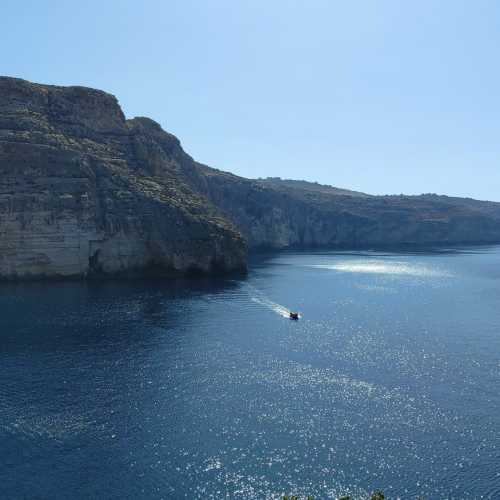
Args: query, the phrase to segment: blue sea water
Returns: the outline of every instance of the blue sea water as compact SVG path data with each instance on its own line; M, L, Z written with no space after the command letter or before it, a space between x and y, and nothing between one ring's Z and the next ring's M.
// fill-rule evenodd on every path
M0 499L256 499L279 498L284 494L313 495L315 499L333 499L346 494L364 500L374 489L382 489L388 499L500 499L500 247L483 247L422 252L289 252L253 258L247 277L165 282L159 281L85 282L6 284L0 286ZM299 310L303 317L297 323L286 318L288 309Z

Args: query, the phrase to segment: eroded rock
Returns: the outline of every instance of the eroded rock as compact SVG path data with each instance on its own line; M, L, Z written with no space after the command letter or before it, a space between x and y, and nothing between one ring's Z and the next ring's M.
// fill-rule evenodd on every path
M103 92L79 87L64 88L34 84L18 79L0 77L0 276L7 278L48 276L52 277L122 274L205 272L241 270L246 267L246 245L239 233L206 199L196 193L169 171L169 161L161 151L155 151L154 140L150 139L148 128L126 120L115 98Z

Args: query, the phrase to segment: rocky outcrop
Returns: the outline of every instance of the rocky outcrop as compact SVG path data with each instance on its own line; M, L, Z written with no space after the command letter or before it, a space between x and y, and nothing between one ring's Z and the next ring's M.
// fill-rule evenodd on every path
M149 118L126 120L115 98L105 92L81 87L61 87L41 85L13 78L0 78L0 278L87 276L233 271L246 269L246 244L252 249L323 246L332 247L353 247L410 244L500 243L500 204L434 195L412 196L374 196L312 183L274 178L255 180L246 179L199 164L184 152L178 140Z
M160 127L147 119L126 120L115 98L101 91L78 87L67 88L39 85L16 79L0 78L0 276L6 278L52 276L86 276L110 274L203 272L241 270L246 267L246 245L239 233L209 202L178 179L163 151L157 147L153 137ZM166 138L176 143L176 139L164 133Z

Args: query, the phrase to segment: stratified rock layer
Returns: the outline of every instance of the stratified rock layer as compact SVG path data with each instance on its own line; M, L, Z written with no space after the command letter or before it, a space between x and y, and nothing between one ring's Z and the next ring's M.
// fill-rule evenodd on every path
M247 238L250 248L267 247L275 248L294 247L348 247L352 248L403 245L428 245L483 244L500 242L500 203L433 195L409 196L371 196L360 193L338 194L336 188L301 182L298 187L293 187L293 181L260 180L249 184L240 180L234 180L231 196L227 196L228 189L221 180L226 174L218 173L210 177L211 195ZM234 203L239 198L245 202Z
M276 179L254 180L246 179L199 164L184 152L178 140L149 118L126 120L115 98L105 92L81 87L60 87L34 84L23 80L0 77L0 278L162 274L243 270L246 266L246 248L329 247L358 247L405 244L467 244L500 242L500 204L434 195L410 196L374 196L306 182Z
M4 278L145 273L174 273L243 270L246 265L246 245L239 233L206 199L194 192L170 170L167 156L147 134L151 130L156 133L157 125L145 119L126 121L115 97L100 91L77 87L66 88L33 84L19 79L0 78L0 276ZM166 138L177 143L175 138L164 133Z

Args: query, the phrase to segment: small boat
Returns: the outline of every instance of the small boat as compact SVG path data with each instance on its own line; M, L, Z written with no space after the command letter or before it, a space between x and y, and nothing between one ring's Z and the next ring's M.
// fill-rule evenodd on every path
M290 311L289 314L290 319L294 320L298 320L299 318L299 314L298 312L294 312Z

